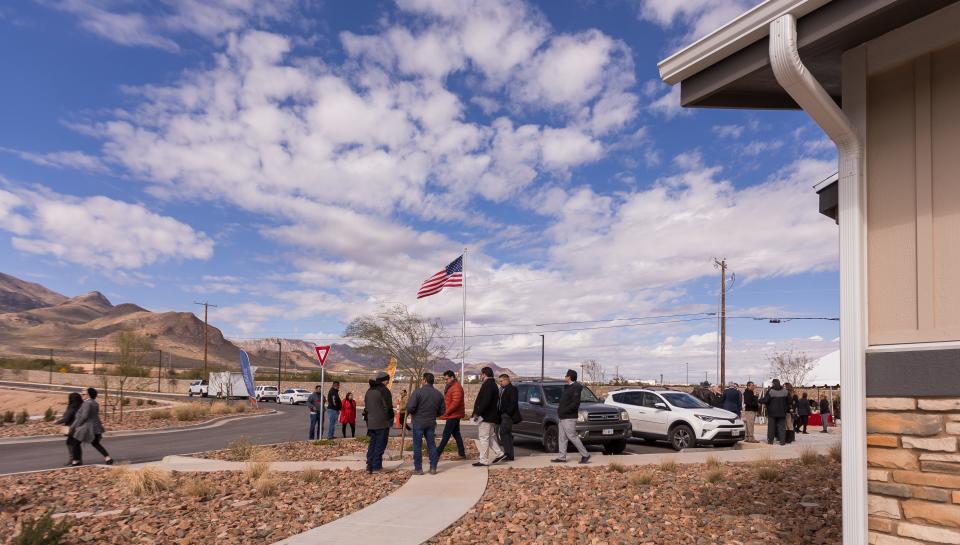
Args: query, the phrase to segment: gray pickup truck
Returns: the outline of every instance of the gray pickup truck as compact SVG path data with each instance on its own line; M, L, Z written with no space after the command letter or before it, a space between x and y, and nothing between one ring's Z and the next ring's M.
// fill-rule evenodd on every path
M553 453L558 452L558 405L565 383L560 381L522 381L517 383L520 410L522 421L513 426L513 435L520 437L532 438L541 441L546 452ZM620 454L625 450L628 438L632 436L632 428L628 414L624 410L603 404L585 385L582 390L580 410L576 430L584 445L595 444L603 445L604 454Z

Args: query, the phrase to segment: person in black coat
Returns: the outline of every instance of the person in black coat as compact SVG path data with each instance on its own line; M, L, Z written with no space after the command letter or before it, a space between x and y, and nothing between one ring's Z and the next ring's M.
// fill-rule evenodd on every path
M589 462L591 456L582 443L576 431L576 426L581 399L582 387L577 381L577 372L571 369L566 372L565 379L567 384L560 397L558 408L558 431L559 447L558 457L550 461L557 463L566 463L566 458L568 441L574 444L581 456L580 464L585 464Z
M499 390L493 376L493 369L485 366L481 371L481 376L483 380L474 405L472 419L478 421L478 432L480 460L472 465L477 466L486 466L497 463L502 462L506 457L497 439L496 427L500 419L498 407L499 399Z
M799 421L795 428L803 434L808 434L807 429L809 417L811 413L811 407L807 392L803 392L797 404L797 413Z
M521 420L518 401L518 390L516 386L512 385L509 375L502 373L499 377L500 388L499 409L499 419L498 436L504 452L506 461L514 461L514 452L512 428L513 424L519 423Z
M778 379L773 379L771 388L766 391L760 403L766 405L767 409L768 423L768 435L767 440L768 444L772 444L775 437L781 446L786 444L786 419L790 409L791 401L788 391L783 387Z
M82 395L76 392L71 392L68 396L68 405L63 414L55 423L69 428L74 422L77 413L82 405L83 401ZM82 456L80 442L74 438L72 434L68 431L66 438L66 444L68 449L69 459L68 466L81 465Z

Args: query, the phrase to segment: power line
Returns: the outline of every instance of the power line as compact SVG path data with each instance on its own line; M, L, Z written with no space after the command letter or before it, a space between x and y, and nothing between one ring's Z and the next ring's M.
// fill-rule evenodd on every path
M550 325L586 324L587 323L598 323L620 321L629 321L664 318L684 317L695 316L711 316L716 313L711 312L700 312L696 313L690 313L648 316L640 317L619 318L592 320L573 321L561 322L549 322L536 324L532 324L538 327Z

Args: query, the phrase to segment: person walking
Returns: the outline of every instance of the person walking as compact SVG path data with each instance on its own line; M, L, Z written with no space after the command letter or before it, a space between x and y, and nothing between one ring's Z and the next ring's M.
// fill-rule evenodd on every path
M87 389L87 397L78 410L69 429L69 437L71 434L78 443L89 443L104 457L106 465L112 465L114 461L105 448L101 444L102 435L105 430L99 415L99 405L97 401L98 391L92 387ZM82 445L77 444L75 458L77 466L82 464Z
M334 381L331 388L328 392L327 397L327 403L326 414L328 427L326 431L326 438L331 441L334 438L336 426L342 406L342 401L339 394L339 388L340 384L338 381Z
M811 407L807 392L803 392L797 404L797 413L799 421L795 428L803 434L808 434L807 429L808 422L811 411Z
M821 396L819 405L820 413L821 417L822 429L821 433L829 433L828 426L828 421L831 415L830 404L826 396Z
M499 379L500 386L499 393L499 402L498 407L500 423L498 429L498 436L504 452L506 461L514 461L514 451L512 427L521 421L521 415L519 410L518 397L518 388L511 383L509 375L505 374L500 374Z
M306 404L309 411L309 429L308 436L309 440L320 439L320 430L323 414L323 409L324 401L321 386L317 384L313 393L308 396Z
M80 450L80 442L75 439L69 430L83 402L82 395L76 392L71 392L68 396L68 400L67 407L62 415L55 423L63 426L67 428L66 437L66 443L68 450L69 459L68 466L80 465L82 457Z
M356 407L356 402L353 398L352 392L348 392L342 402L342 408L339 416L339 420L342 430L342 435L345 439L347 436L347 427L350 426L350 437L355 437Z
M474 404L472 418L478 425L479 451L479 460L472 465L477 466L487 466L501 462L506 458L497 439L496 427L499 422L498 402L499 398L498 388L494 379L492 368L484 366L481 370L482 383Z
M786 419L789 412L789 407L790 401L788 392L781 384L779 379L773 379L771 388L767 389L760 403L766 406L767 410L767 443L772 444L775 437L781 446L786 444Z
M559 400L558 411L559 424L558 429L559 448L558 457L550 461L557 463L566 463L567 447L568 441L574 444L581 456L579 463L584 464L589 463L591 456L582 443L576 431L576 426L581 398L582 387L577 380L577 374L575 370L569 369L565 375L566 384Z
M787 382L783 384L783 385L788 394L788 409L785 424L785 431L786 443L791 443L795 441L796 429L796 424L798 420L796 413L797 409L797 404L798 398L791 383Z
M406 406L407 413L411 415L412 423L414 475L423 475L422 460L422 446L426 439L428 453L430 474L436 474L439 456L435 440L436 419L444 413L444 396L434 387L435 377L431 372L423 373L421 385L411 396Z
M755 437L755 422L757 414L759 411L759 401L754 389L755 385L752 381L748 381L746 388L743 393L744 405L743 419L746 429L746 442L753 443L759 442Z
M453 436L457 446L458 454L460 459L466 459L464 442L460 430L460 421L465 416L464 395L463 389L452 370L448 370L443 373L446 384L444 392L444 403L445 411L439 418L444 421L444 425L438 450L438 455L442 455L449 440Z
M366 469L369 474L383 470L382 459L387 446L390 427L394 417L392 394L386 386L390 376L385 372L379 370L373 379L369 380L369 387L364 398L364 408L363 413L367 422L368 434L370 438L368 445L366 457Z
M731 381L723 392L721 405L723 409L733 413L740 417L742 410L742 396L737 384Z

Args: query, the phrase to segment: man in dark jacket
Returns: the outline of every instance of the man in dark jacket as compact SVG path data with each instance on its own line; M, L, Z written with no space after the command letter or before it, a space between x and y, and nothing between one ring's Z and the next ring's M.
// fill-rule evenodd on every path
M747 383L746 388L743 393L744 405L743 419L746 429L746 442L754 443L758 442L754 434L754 428L756 416L759 411L759 400L754 390L755 384L751 381Z
M412 394L406 406L406 412L412 416L412 432L414 471L414 475L423 475L422 464L422 442L426 439L430 466L429 473L437 474L438 454L435 438L436 419L444 413L444 397L434 386L435 378L433 374L428 372L423 374L421 387Z
M797 404L797 413L799 420L795 428L803 434L808 434L807 429L808 422L811 411L810 401L807 392L803 392Z
M310 425L308 437L311 441L322 438L320 429L324 413L323 407L324 403L323 394L320 385L317 385L313 393L308 396L306 404L309 410L309 419Z
M822 424L822 429L821 433L829 433L828 427L828 423L831 413L830 404L826 396L821 396L820 403L820 412Z
M339 393L340 382L334 381L327 395L327 410L326 408L327 424L326 437L329 441L333 439L336 426L339 419L340 410L342 409L342 402Z
M366 469L369 474L383 470L382 459L388 442L390 426L394 416L392 394L386 387L390 375L382 371L378 371L373 380L369 380L369 388L364 397L364 414L366 418L370 440L368 445Z
M724 390L722 398L722 408L737 415L738 417L741 416L742 406L742 396L735 382L729 382L727 388Z
M474 404L472 419L478 421L478 431L480 458L473 466L486 466L501 462L506 458L496 437L496 427L499 422L499 413L498 409L499 393L493 374L492 367L482 367L481 376L483 381Z
M518 402L518 391L516 386L512 385L509 375L505 374L500 374L499 379L500 386L499 409L500 421L498 431L499 439L506 457L507 461L514 461L514 452L512 426L521 421Z
M768 426L767 440L768 444L772 444L775 436L780 445L786 445L786 418L790 408L790 399L787 390L783 387L778 379L773 379L771 388L767 390L760 402L767 406Z
M550 461L557 463L566 463L566 458L568 441L574 444L581 456L580 463L584 464L589 463L590 456L576 432L576 424L578 417L582 387L577 381L577 372L571 369L566 372L565 380L567 384L560 397L558 408L558 420L559 449L558 457Z

